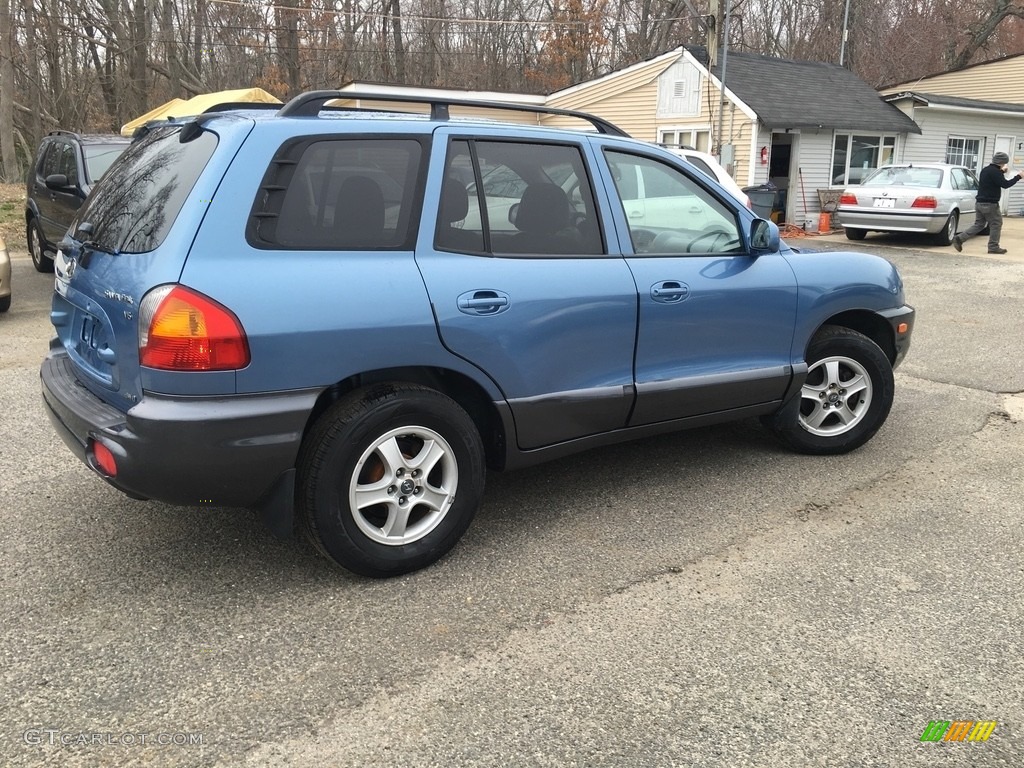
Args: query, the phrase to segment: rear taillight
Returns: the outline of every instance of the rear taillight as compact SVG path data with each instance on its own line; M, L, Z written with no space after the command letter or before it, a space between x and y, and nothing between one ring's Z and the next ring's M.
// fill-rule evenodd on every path
M911 208L918 208L935 209L937 206L937 199L933 196L921 196L916 198L912 204Z
M850 193L843 193L840 198L839 203L842 205L858 205L857 199L855 195Z
M209 298L180 285L165 285L153 290L145 296L140 306L139 329L139 345L140 363L144 366L165 370L184 371L212 371L241 369L250 363L250 355L246 337L240 322L231 311Z

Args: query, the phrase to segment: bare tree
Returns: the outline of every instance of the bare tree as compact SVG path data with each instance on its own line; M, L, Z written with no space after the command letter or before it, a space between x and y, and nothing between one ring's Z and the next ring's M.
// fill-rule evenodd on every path
M10 0L0 0L0 181L12 183L20 179L20 169L17 159L15 146L14 111L14 91L15 87L14 76L13 47L14 28Z

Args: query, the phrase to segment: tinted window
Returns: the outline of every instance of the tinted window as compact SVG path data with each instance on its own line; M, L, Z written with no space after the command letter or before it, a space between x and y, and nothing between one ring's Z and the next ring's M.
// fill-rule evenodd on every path
M114 165L88 199L79 216L79 221L93 224L92 240L105 250L117 253L140 253L156 249L163 241L217 145L217 136L205 130L190 141L181 142L181 127L175 127L155 130L126 150L122 162Z
M127 144L121 145L87 145L82 148L85 156L86 172L89 181L94 184L103 176L112 164L127 148Z
M255 204L248 234L251 243L259 247L277 246L317 250L410 249L417 206L421 161L424 154L418 141L406 138L374 139L356 137L349 139L306 139L285 145L266 176Z
M59 156L57 173L64 174L67 178L69 186L77 186L79 182L79 177L76 152L74 146L67 142L59 142Z
M578 146L494 141L452 142L446 166L445 178L463 181L469 172L476 179L464 184L462 190L468 200L464 219L448 222L451 216L444 205L439 221L437 247L452 250L486 250L494 253L595 255L605 253L590 181ZM448 182L450 202L456 200L455 185Z
M44 150L45 154L42 159L40 165L40 174L44 179L48 176L54 174L59 173L61 154L58 143L51 141L46 146Z

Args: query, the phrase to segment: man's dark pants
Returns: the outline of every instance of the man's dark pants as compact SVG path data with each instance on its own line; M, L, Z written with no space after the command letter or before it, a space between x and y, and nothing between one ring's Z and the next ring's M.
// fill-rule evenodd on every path
M976 235L988 225L989 229L988 247L990 251L999 247L1003 219L999 203L977 202L976 207L976 218L974 223L966 230L958 235L959 240L963 242Z

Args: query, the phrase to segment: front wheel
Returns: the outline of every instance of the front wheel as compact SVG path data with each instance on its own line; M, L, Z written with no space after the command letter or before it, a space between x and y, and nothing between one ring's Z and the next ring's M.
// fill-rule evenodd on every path
M947 246L952 243L957 231L959 220L958 212L952 211L948 217L942 230L934 236L936 241L939 245Z
M308 537L322 553L346 569L365 576L390 577L428 566L448 552L465 532L482 500L485 472L482 443L474 422L457 403L437 391L410 384L385 384L351 393L328 409L313 426L299 457L299 500Z
M769 428L799 452L823 455L842 454L858 448L869 440L885 422L893 402L894 382L891 363L884 353L871 339L853 330L834 326L824 326L815 337L809 347L807 357L809 369L796 403L791 403L768 421Z

